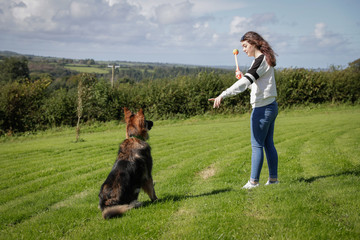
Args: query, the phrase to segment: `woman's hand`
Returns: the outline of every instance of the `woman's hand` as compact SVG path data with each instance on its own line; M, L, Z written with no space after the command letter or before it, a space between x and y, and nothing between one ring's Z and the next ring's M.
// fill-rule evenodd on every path
M219 96L215 98L207 99L210 101L214 101L213 108L219 108L220 104L221 104L222 98L223 97Z
M235 73L235 75L237 79L241 79L243 77L243 73L241 71L237 70Z

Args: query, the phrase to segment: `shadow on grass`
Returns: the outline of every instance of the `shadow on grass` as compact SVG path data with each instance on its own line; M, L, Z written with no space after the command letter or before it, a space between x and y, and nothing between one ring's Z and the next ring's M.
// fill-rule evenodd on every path
M213 190L213 191L205 193L194 195L176 195L178 194L172 195L166 195L160 198L154 202L149 201L143 202L142 208L143 207L145 207L151 204L156 204L166 202L176 202L181 201L186 199L197 198L202 197L215 195L232 191L232 188L225 188L223 189Z
M299 178L298 181L301 182L311 183L317 180L331 177L335 177L351 175L360 176L360 170L348 170L350 171L346 171L338 173L325 175L316 176L308 178Z
M196 195L166 195L163 197L159 199L154 202L148 201L141 202L141 204L140 205L135 207L136 208L142 207L146 207L150 205L157 204L165 202L174 202L181 201L186 199L202 197L215 195L231 191L233 190L230 188L226 188L224 189L220 189L209 192ZM121 218L125 215L121 214L123 215L114 216L110 217L113 219L117 218Z

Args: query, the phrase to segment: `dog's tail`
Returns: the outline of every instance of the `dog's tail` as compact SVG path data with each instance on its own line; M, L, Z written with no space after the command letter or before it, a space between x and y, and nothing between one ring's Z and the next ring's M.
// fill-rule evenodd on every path
M105 208L103 212L102 211L102 215L104 219L108 219L119 216L123 215L125 212L135 207L136 206L132 204L126 205L118 205L110 207Z

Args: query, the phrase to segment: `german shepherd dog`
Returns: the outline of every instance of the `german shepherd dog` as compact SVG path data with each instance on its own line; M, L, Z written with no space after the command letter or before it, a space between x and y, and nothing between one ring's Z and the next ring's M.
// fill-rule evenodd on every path
M141 188L146 192L152 201L157 200L152 177L152 164L151 149L149 145L146 141L149 137L148 132L153 126L153 122L145 120L144 114L141 108L138 113L134 114L128 109L124 108L126 127L126 138L120 145L117 158L110 173L104 183L102 184L99 195L99 208L101 209L103 218L107 219L121 215L132 208L141 206L141 203L137 202L138 196Z

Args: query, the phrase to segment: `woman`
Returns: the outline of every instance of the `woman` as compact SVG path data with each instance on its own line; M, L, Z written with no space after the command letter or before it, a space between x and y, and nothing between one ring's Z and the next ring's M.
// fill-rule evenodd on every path
M250 180L242 188L249 189L259 186L260 173L263 163L264 156L263 149L265 149L269 170L269 179L265 185L274 184L278 183L278 176L277 172L278 166L278 158L277 151L274 145L273 139L274 131L274 125L278 112L278 106L276 100L277 93L274 72L274 68L276 65L276 60L274 52L266 40L264 40L257 32L248 32L240 39L244 52L250 57L256 58L252 63L251 67L245 75L238 71L236 72L236 76L239 80L230 87L221 93L218 97L209 99L214 102L213 108L217 108L220 106L222 99L244 92L247 88L251 89L251 95L250 102L253 108L251 116L251 144L252 148L251 169L251 173Z

